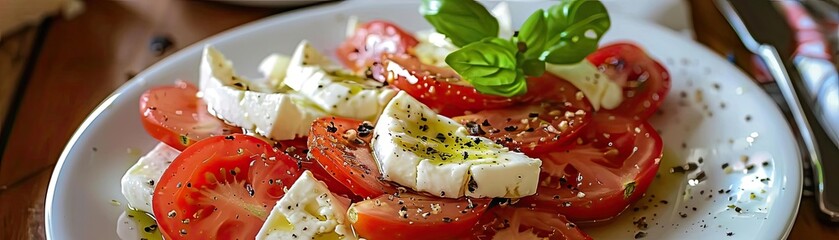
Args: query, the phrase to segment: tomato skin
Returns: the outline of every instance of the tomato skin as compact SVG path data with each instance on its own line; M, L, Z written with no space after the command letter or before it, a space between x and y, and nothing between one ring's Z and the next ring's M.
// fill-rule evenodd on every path
M178 80L174 85L157 87L148 90L140 97L139 108L144 129L154 138L172 147L181 151L197 141L209 137L238 133L242 133L240 128L228 125L208 113L207 107L203 100L197 97L198 89L190 83Z
M366 70L372 66L381 64L383 55L388 54L405 54L410 49L417 45L419 42L412 34L408 33L396 25L390 22L381 20L375 20L366 23L360 26L355 30L354 34L345 40L337 49L337 55L343 64L352 70L357 72ZM373 78L383 82L384 80L383 75L377 74Z
M485 110L474 114L456 117L453 119L468 127L471 126L481 128L484 134L477 134L486 137L515 151L520 151L528 155L532 155L555 150L575 138L584 127L590 122L592 114L576 108L559 103L544 102L544 103L521 105L515 105L509 108Z
M305 170L311 171L314 177L320 181L324 182L329 190L334 194L355 200L361 200L361 197L357 196L348 188L343 185L314 160L308 157L308 149L307 138L296 138L298 139L279 141L276 146L280 151L284 152L296 160L298 169L302 172Z
M374 198L386 193L395 193L397 188L383 180L377 164L370 147L370 142L372 138L372 125L354 119L334 117L324 117L314 121L308 140L310 153L320 166L335 179L349 189L357 196L363 198ZM344 137L349 132L356 132L355 136L351 138ZM368 134L359 134L363 128Z
M404 55L389 55L384 63L388 83L397 88L406 92L440 114L447 116L457 116L487 109L493 109L507 107L515 103L512 98L490 95L480 93L465 81L453 70L449 68L441 68L421 63L415 56Z
M396 197L392 195L385 195L353 204L350 209L349 213L353 228L360 237L372 240L385 239L394 240L409 239L413 240L462 239L469 235L471 229L478 221L488 206L489 199L447 199L410 193L403 193ZM437 213L433 213L431 204L439 204L439 209ZM399 212L404 209L404 214Z
M210 137L195 143L183 151L163 174L155 189L152 205L160 229L166 239L251 239L255 237L261 226L278 199L284 195L283 189L291 186L301 174L292 158L273 149L270 144L258 138L245 135L234 135Z
M671 87L671 80L668 71L658 62L648 56L643 49L632 43L618 42L603 46L587 57L588 61L596 66L614 81L623 87L624 93L624 98L620 105L614 109L600 109L600 112L627 117L637 120L646 120L659 108Z
M525 208L520 208L504 206L490 208L481 218L479 222L473 227L473 240L490 240L494 238L497 232L510 228L517 228L518 232L530 232L543 239L554 240L586 240L593 239L574 224L567 220L564 216L557 214L536 211Z
M597 119L581 138L581 144L572 144L568 149L539 155L543 163L540 184L535 195L523 198L517 206L532 206L539 211L562 214L572 221L587 222L608 220L618 215L630 205L642 197L652 182L659 167L663 144L661 139L652 126L645 122L636 122L626 119L617 119L604 122L601 118L595 117Z

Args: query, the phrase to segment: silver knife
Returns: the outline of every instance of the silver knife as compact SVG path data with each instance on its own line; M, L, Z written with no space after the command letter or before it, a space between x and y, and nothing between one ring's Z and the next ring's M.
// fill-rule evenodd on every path
M770 0L715 0L715 4L731 25L746 47L761 58L767 66L770 73L777 83L780 91L788 107L803 146L803 155L809 158L812 166L814 182L814 194L823 217L832 221L839 221L839 150L818 120L819 116L813 113L812 101L808 96L807 86L801 79L800 75L790 59L794 49L793 33L784 18Z

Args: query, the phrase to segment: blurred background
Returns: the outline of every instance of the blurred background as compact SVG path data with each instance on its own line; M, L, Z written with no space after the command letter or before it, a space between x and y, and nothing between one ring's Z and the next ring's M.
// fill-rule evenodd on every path
M0 157L0 239L43 239L43 212L46 187L56 161L69 138L86 116L108 95L140 71L171 54L200 40L240 25L272 15L320 4L330 4L334 1L275 0L226 0L210 1L152 0L0 0ZM760 60L748 51L711 0L604 0L609 11L639 17L665 26L707 46L739 66L770 92L775 91L773 80ZM838 5L830 0L786 0L776 4L793 31L794 56L805 56L819 62L821 67L835 70L836 63L839 21ZM839 228L819 221L813 199L805 195L791 238L839 239Z

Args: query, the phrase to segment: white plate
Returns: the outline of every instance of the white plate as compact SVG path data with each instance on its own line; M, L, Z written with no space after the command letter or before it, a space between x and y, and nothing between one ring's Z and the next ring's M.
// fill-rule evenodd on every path
M708 180L691 189L686 196L688 176L666 173L654 183L653 190L635 206L641 211L629 210L615 221L598 226L584 228L595 237L610 239L628 239L639 231L632 223L635 218L646 217L649 228L645 231L649 239L671 239L675 238L700 239L723 237L727 239L782 239L788 234L797 213L802 181L800 157L789 127L772 100L735 67L705 48L670 31L646 22L613 15L613 26L603 41L628 40L637 42L668 67L673 79L673 87L664 104L662 114L654 117L653 123L661 132L670 156L662 162L663 169L704 158L700 168L706 172ZM244 74L255 76L257 63L271 52L290 53L301 39L308 39L323 50L332 51L343 36L347 18L351 15L361 16L364 20L379 18L393 20L411 31L430 27L417 12L416 4L394 3L349 3L327 5L268 18L213 37L181 51L147 69L106 99L82 124L64 150L52 177L46 203L46 235L53 239L115 239L116 220L124 208L111 205L112 200L125 202L120 192L119 179L141 153L151 149L156 142L141 127L137 103L140 94L151 86L169 84L175 79L197 79L201 47L205 44L213 44L230 58ZM545 7L551 3L511 4L516 27L537 7ZM742 169L741 156L747 156L758 165L748 173L741 172L724 173L721 168L723 162ZM726 207L732 204L742 208L742 214ZM719 195L719 189L732 191ZM756 193L756 199L749 199L752 192ZM770 181L762 182L758 180L769 177ZM760 165L766 160L769 166Z

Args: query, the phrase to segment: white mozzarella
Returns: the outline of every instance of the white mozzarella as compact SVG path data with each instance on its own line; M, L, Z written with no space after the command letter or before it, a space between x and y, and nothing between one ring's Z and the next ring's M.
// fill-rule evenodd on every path
M512 19L510 10L508 5L505 1L501 1L489 12L494 16L498 22L499 26L499 37L501 38L508 39L514 35L514 32L512 26Z
M263 240L284 239L356 239L349 226L346 217L349 201L335 196L329 191L324 183L315 179L311 172L307 170L288 190L274 207L257 235L256 239Z
M284 78L285 78L290 59L288 56L279 54L271 54L262 61L259 66L259 70L267 79L268 84L275 90L281 91L286 89L283 82Z
M232 124L247 129L274 140L287 140L308 135L311 122L327 114L306 98L298 93L288 92L274 92L252 91L251 87L254 82L245 80L235 75L232 64L217 50L208 46L204 51L200 68L200 87L203 100L207 103L208 109L211 114Z
M601 107L608 109L616 108L621 102L623 98L623 91L622 87L604 75L592 64L588 60L584 60L579 63L568 65L562 65L546 64L546 71L567 80L580 90L586 96L596 111Z
M151 206L153 193L156 185L166 169L170 164L181 152L163 143L158 143L152 150L138 160L125 174L121 180L121 190L127 201L130 207L148 213L152 213L152 208Z
M333 115L374 121L384 107L396 93L394 89L384 87L382 83L360 76L345 71L335 64L306 41L302 41L291 58L284 83L289 87L307 97L321 108Z
M467 129L452 119L439 115L406 93L401 91L388 104L375 127L372 148L384 178L419 191L423 191L437 196L455 198L463 196L518 198L534 194L538 183L541 161L510 150L483 137L469 136Z

